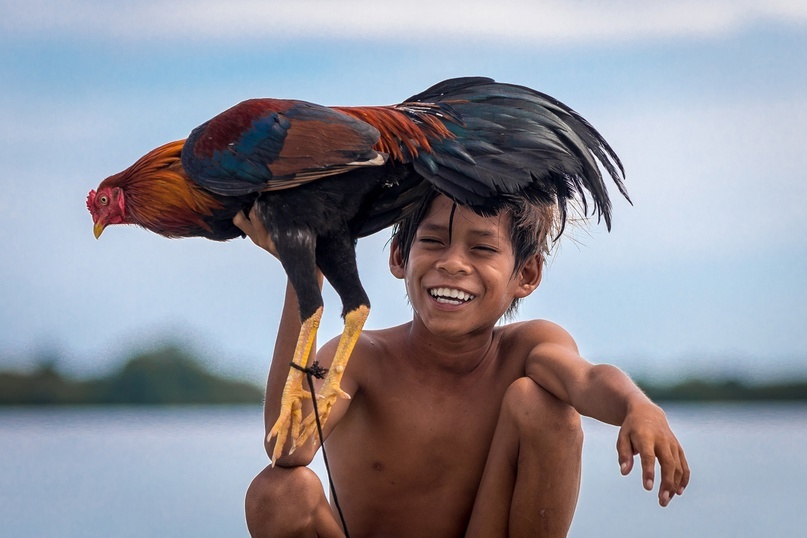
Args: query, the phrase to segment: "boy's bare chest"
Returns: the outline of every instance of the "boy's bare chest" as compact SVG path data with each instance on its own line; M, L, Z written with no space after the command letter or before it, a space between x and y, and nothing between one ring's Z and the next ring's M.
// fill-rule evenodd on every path
M374 369L375 378L365 385L361 413L366 414L369 423L379 426L393 437L404 434L414 444L443 442L450 444L447 437L465 442L469 438L488 437L492 435L499 412L504 393L512 382L524 375L523 361L514 360L504 361L494 357L487 365L462 374L452 374L444 372L433 372L406 364L406 359L378 363Z
M515 361L469 375L431 375L427 372L400 366L391 361L364 364L362 385L329 441L336 478L359 509L354 518L363 518L367 528L406 528L412 530L408 535L418 535L416 528L437 528L449 520L460 527L444 535L460 534L471 510L497 422L504 393L513 381L524 375L523 362ZM434 521L428 521L428 514L439 514Z
M517 374L498 375L476 381L423 378L419 376L403 376L373 383L354 398L348 413L339 424L338 447L334 446L334 459L339 461L337 475L342 483L363 485L351 489L352 499L368 519L367 524L394 521L396 525L413 524L412 514L424 519L425 514L439 513L441 521L448 517L462 526L470 513L496 425L504 393ZM427 528L440 522L415 521Z
M516 373L499 372L492 376L481 376L477 379L453 379L444 376L432 379L419 375L402 375L385 383L376 383L373 389L364 392L351 406L351 411L360 415L362 420L358 421L369 441L366 445L369 456L378 460L391 460L395 462L391 467L400 471L401 476L416 476L421 473L427 479L456 473L481 472L496 425L504 392L517 377Z

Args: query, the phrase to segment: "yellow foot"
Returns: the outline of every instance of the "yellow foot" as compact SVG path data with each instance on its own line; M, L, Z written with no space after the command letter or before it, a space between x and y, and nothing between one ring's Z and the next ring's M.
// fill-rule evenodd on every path
M278 418L267 436L267 442L271 442L273 438L277 437L272 454L272 464L273 466L281 455L290 431L292 443L289 454L295 450L300 433L302 413L302 398L310 397L310 393L303 387L304 371L291 367L282 393ZM306 367L322 314L321 306L312 316L302 322L300 331L292 362L302 368Z
M341 389L341 380L348 363L351 354L370 311L368 306L363 305L345 314L345 327L323 386L318 395L316 404L320 419L320 424L324 427L333 406L339 398L350 399L350 396ZM312 412L303 422L301 435L296 439L296 444L300 445L316 431L316 418Z
M302 445L312 434L315 443L319 442L317 431L316 419L315 412L319 413L320 424L323 428L329 416L334 404L340 399L351 399L350 395L345 392L340 388L339 383L341 377L341 373L337 376L328 375L325 384L317 396L316 407L316 411L311 413L305 419L302 423L301 432L296 440L295 445Z
M274 464L280 456L286 443L290 430L292 443L289 453L293 452L297 445L295 441L299 436L302 417L302 399L306 397L310 398L310 394L303 389L303 372L293 369L289 373L283 392L279 416L266 438L270 443L273 438L277 437L272 456L272 464Z

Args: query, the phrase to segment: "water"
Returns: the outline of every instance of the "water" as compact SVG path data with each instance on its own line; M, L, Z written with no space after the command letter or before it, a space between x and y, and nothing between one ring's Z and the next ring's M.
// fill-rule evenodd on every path
M247 536L243 513L243 495L251 479L267 462L261 443L263 426L260 407L0 409L0 537L183 537L188 536L233 537ZM619 474L615 451L616 429L586 419L582 490L570 536L668 537L693 536L723 537L799 536L807 526L803 488L807 480L807 405L681 405L667 407L668 417L685 448L694 476L686 494L663 509L658 506L656 494L643 491L637 472L626 478ZM321 460L314 467L324 477Z
M587 420L584 424L585 436L582 489L571 536L738 537L787 537L804 536L807 528L804 487L807 480L807 404L770 404L766 405L691 405L665 406L670 423L685 449L692 472L692 480L683 497L675 497L667 509L657 506L657 491L650 493L642 489L636 469L628 478L619 475L615 453L616 428Z

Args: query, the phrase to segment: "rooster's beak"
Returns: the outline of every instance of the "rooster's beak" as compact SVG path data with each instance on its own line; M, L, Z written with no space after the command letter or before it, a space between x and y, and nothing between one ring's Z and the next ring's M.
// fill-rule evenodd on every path
M94 224L93 232L96 239L100 238L100 237L106 226L100 219Z

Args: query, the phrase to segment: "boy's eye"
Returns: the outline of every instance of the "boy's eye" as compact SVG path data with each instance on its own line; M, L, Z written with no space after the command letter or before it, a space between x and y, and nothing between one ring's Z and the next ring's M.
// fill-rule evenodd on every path
M438 239L433 237L421 237L417 240L421 243L428 244L439 244L443 243Z

